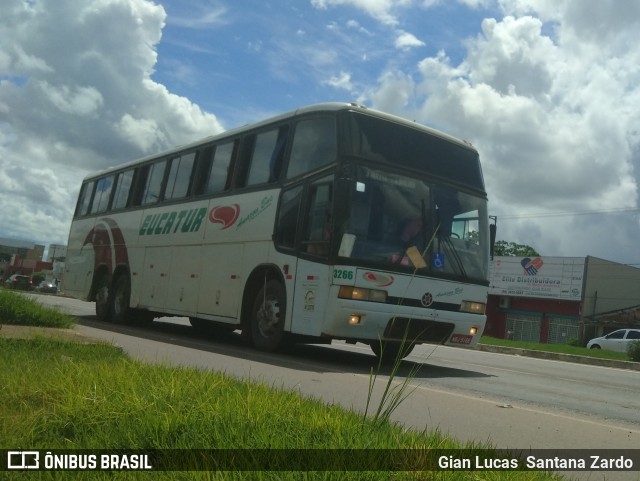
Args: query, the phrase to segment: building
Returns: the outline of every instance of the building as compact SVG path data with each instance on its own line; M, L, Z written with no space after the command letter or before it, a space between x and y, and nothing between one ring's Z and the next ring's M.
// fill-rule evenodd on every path
M42 257L44 252L44 246L35 244L30 242L4 238L0 238L0 279L5 279L15 273L23 273L30 275L33 271L37 263L42 261Z
M0 238L0 257L6 259L17 255L21 256L24 260L36 260L40 261L42 260L45 248L44 245L40 245L30 242L4 238Z
M47 259L48 262L62 261L63 263L65 259L67 251L67 246L65 245L54 244L50 244L48 248Z
M564 343L574 339L584 342L589 339L622 327L640 327L640 269L589 256L585 258L569 257L497 257L493 259L490 271L490 286L487 307L487 323L485 334L494 337L545 343Z
M66 254L66 246L53 244L49 245L48 252L48 261L43 260L45 250L45 246L26 241L4 238L0 238L0 279L5 279L14 274L32 275L38 273L42 273L48 280L60 279L64 268L64 261Z

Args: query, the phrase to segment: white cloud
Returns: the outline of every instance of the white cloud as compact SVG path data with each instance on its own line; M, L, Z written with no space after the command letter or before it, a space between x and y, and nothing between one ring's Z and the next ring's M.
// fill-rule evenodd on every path
M121 119L116 125L116 129L122 138L139 148L140 151L150 151L154 148L157 149L166 143L166 139L161 130L158 124L155 120L146 118L142 119L137 119L127 113Z
M311 3L315 8L326 9L330 6L338 6L349 5L363 11L372 17L385 24L390 25L395 25L399 22L393 11L412 4L414 0L311 0Z
M426 44L420 40L412 34L401 30L398 34L395 44L396 48L404 50L407 50L411 48L424 46Z
M350 92L354 88L351 79L351 74L343 71L339 75L331 77L326 83L331 86L338 89L346 90Z
M579 212L594 210L636 207L638 199L638 174L640 165L640 51L627 47L640 41L639 15L624 15L609 1L604 9L599 3L578 1L502 0L505 18L484 20L481 35L467 40L467 56L460 64L452 65L445 52L420 62L414 84L395 70L381 77L377 89L367 95L376 107L389 108L389 104L406 105L403 113L472 141L480 149L492 212L496 214ZM604 256L600 228L581 219L541 217L501 223L501 238L523 242L529 241L532 232L545 232L536 247L548 254L585 255L595 248ZM628 238L639 234L637 222L628 222L625 228L615 227L607 215L600 223L623 236L608 241L615 254L636 257ZM599 31L599 39L592 33Z
M187 4L189 12L176 14L170 17L169 23L176 26L193 29L199 29L208 28L214 26L219 26L227 24L229 20L227 19L228 9L222 5L195 5L195 13L192 3Z
M387 71L378 80L378 84L375 89L371 89L365 92L358 98L358 102L371 105L380 110L394 114L406 116L407 109L414 95L415 83L411 76L399 71Z
M4 0L0 23L0 111L4 120L0 125L0 222L2 236L64 242L81 179L87 172L112 166L152 152L218 132L223 128L214 116L206 113L187 99L173 94L152 79L157 58L155 46L160 40L166 16L162 7L148 0L71 0L41 1L26 3L22 0Z
M75 115L82 117L97 113L104 103L104 99L98 90L92 87L69 87L65 85L58 87L52 85L45 81L40 81L38 85L45 95L53 105L63 113Z
M350 29L352 29L364 34L369 35L371 35L371 32L370 32L359 23L358 21L354 20L351 20L347 21L346 26Z

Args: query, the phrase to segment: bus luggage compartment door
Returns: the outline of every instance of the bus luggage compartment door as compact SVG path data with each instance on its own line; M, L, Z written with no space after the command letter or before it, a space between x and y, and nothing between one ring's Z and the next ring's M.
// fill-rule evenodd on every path
M305 260L300 258L297 263L293 304L292 333L314 336L321 336L329 286L329 266Z

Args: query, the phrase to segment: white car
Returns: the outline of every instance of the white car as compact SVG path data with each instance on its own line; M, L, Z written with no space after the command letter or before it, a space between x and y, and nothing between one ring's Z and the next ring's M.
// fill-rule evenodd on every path
M608 334L602 337L598 337L590 340L587 344L587 348L592 349L603 349L621 352L627 352L627 347L633 340L640 340L640 329L619 329Z

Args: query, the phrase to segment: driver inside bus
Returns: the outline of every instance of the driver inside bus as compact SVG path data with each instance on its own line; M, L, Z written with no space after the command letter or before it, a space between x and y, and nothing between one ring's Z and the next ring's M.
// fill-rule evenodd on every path
M306 249L308 253L323 256L327 256L329 252L329 248L332 232L332 224L328 218L323 227L312 231L306 244Z

